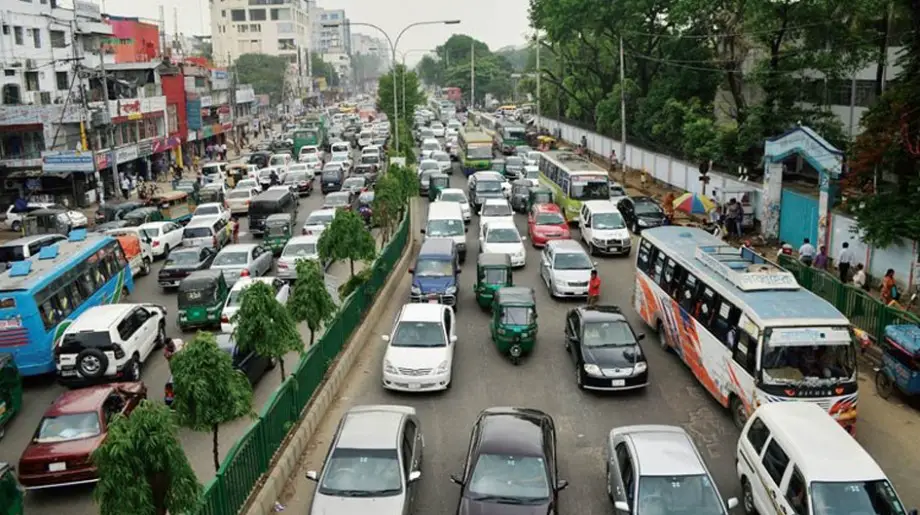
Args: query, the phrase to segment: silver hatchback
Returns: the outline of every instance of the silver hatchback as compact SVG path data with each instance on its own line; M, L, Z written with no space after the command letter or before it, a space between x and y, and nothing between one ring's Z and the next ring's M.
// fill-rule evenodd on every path
M387 405L354 406L341 419L321 472L309 471L306 475L308 479L317 482L309 513L313 515L326 515L333 513L340 515L402 515L413 512L413 503L421 474L422 456L424 441L415 409L407 406Z

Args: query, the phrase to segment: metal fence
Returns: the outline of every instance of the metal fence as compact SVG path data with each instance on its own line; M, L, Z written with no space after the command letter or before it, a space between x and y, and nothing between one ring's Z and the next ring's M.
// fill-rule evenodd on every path
M322 382L328 369L362 319L377 293L400 258L408 240L409 216L405 216L399 227L373 264L373 270L367 282L355 290L345 301L321 337L299 362L296 368L278 388L263 408L257 420L227 453L216 475L205 487L201 506L193 515L237 515L262 476L268 471L273 458L287 436L297 423L314 393Z
M872 296L860 288L842 283L830 273L807 266L792 256L780 255L779 264L793 273L800 284L831 303L849 319L852 324L864 331L877 342L883 339L885 327L894 324L920 324L920 318L911 313L884 305L882 301Z

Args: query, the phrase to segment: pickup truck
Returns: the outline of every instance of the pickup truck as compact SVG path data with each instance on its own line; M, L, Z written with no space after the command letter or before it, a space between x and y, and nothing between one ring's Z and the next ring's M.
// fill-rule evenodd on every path
M152 248L148 242L148 238L137 230L137 228L131 227L127 228L113 229L106 231L106 234L113 236L119 241L134 277L146 275L150 273L153 260Z

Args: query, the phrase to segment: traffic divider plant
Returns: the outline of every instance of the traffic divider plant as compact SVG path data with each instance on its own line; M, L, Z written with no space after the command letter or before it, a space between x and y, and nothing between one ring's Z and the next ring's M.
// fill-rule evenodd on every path
M324 334L306 353L294 370L282 383L263 408L256 421L228 452L214 478L206 484L200 507L193 515L236 515L245 504L253 489L257 487L262 477L269 469L276 454L282 447L291 430L295 427L333 363L355 330L363 322L363 317L401 256L409 240L410 216L404 216L398 228L372 265L368 280L359 286L345 299L338 312L326 327Z

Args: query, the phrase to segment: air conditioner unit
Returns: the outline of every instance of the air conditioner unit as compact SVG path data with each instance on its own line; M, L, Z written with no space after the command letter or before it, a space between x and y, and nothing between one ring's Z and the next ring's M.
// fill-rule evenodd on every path
M91 124L93 128L96 128L108 125L111 123L111 117L107 115L106 111L104 109L100 109L92 112L91 117Z

